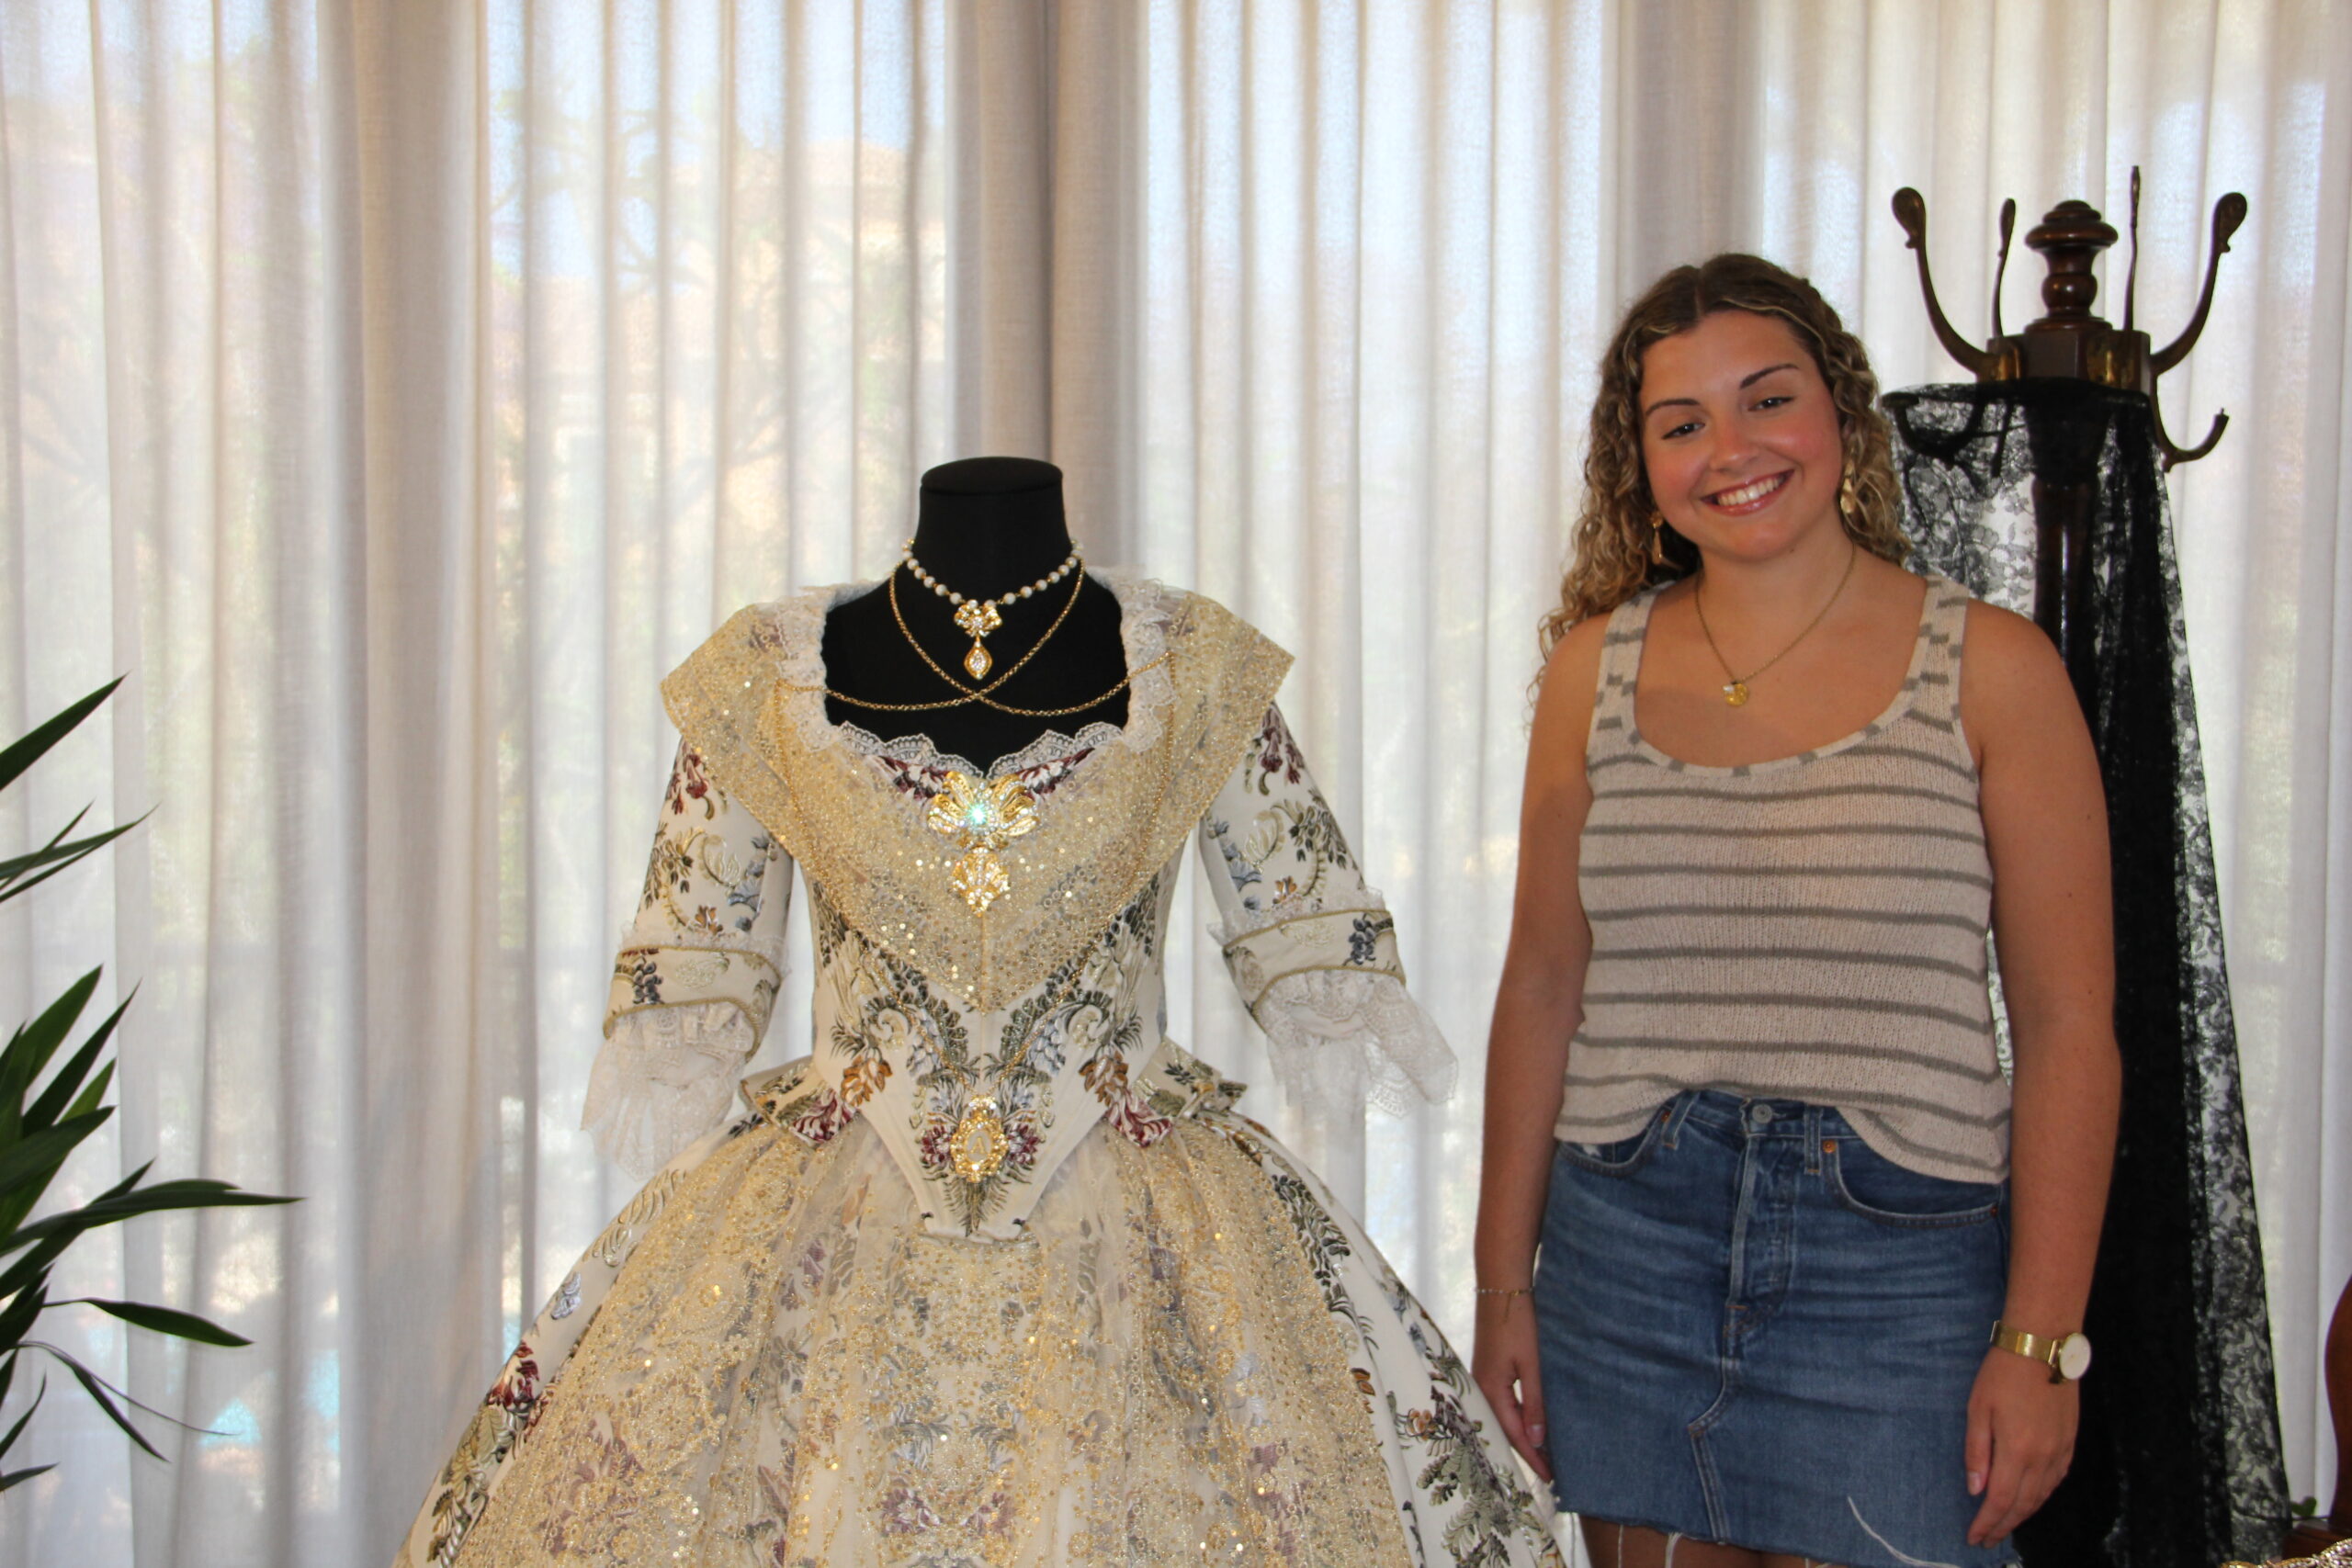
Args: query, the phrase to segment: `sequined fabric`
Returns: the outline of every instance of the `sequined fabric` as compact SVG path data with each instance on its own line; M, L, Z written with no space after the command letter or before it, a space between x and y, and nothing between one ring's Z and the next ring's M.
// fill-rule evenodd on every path
M763 1116L713 1136L674 1166L652 1222L622 1232L633 1241L587 1331L560 1365L537 1348L563 1328L544 1314L508 1368L532 1367L526 1408L488 1404L398 1562L406 1568L643 1564L1026 1568L1030 1565L1557 1563L1538 1508L1501 1450L1466 1371L1353 1224L1260 1128L1206 1103L1148 1149L1099 1127L1034 1213L1031 1236L1012 1244L927 1235L891 1160L862 1122L817 1148Z
M677 1152L591 1249L510 1359L421 1509L398 1565L881 1564L895 1568L1185 1563L1466 1565L1557 1563L1545 1522L1460 1359L1355 1226L1289 1155L1232 1109L1244 1090L1165 1037L1164 933L1186 834L1196 832L1229 964L1278 1054L1337 1063L1340 1081L1443 1084L1452 1055L1406 992L1393 931L1270 697L1286 657L1206 600L1118 583L1131 660L1170 655L1135 692L1126 727L1051 737L991 768L987 787L1035 825L990 843L1007 875L983 912L953 886L937 811L970 812L981 791L968 761L819 724L792 687L814 664L826 593L740 615L670 684L684 734L596 1068L624 1150L673 1132L767 1024L795 863L808 887L814 979L809 1055L743 1085L750 1116ZM987 1129L980 1179L956 1169Z
M850 925L984 1011L1002 1009L1081 947L1181 846L1252 738L1290 657L1211 600L1116 581L1131 667L1168 650L1171 657L1137 682L1128 726L1050 791L1035 794L1038 829L996 851L1009 887L978 908L954 879L955 859L896 782L823 716L823 669L815 657L830 598L810 594L740 612L663 684L672 715L717 782L773 829L812 883L825 887ZM987 770L990 778L1019 777L1018 763ZM945 761L945 772L978 773L968 761Z

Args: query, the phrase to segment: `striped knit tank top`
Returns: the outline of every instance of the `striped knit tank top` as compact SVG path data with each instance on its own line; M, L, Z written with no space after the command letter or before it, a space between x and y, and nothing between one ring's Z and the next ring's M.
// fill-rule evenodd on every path
M1665 1099L1693 1087L1835 1105L1880 1155L1927 1174L1960 1180L1996 1181L2007 1175L2009 1090L1996 1056L1986 971L1991 880L1973 761L1956 708L1967 593L1950 580L1930 577L1910 668L1891 705L1861 731L1796 756L1736 767L1700 767L1667 756L1643 739L1634 719L1636 677L1657 589L1617 608L1606 630L1586 766L1593 799L1580 841L1579 886L1593 944L1556 1136L1596 1144L1633 1136Z

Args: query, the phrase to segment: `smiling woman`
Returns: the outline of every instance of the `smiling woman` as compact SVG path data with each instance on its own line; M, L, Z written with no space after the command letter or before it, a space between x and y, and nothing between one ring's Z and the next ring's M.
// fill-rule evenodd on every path
M1551 1474L1600 1568L2013 1563L2007 1538L2065 1472L2086 1354L2080 1325L2112 1149L2117 1087L2103 809L2089 739L2055 652L2032 625L1902 568L1883 424L1862 349L1812 286L1754 256L1728 255L1668 274L1632 308L1603 360L1575 566L1554 616L1527 773L1517 904L1491 1041L1479 1235L1478 1380L1525 1456ZM1999 932L2016 1064L2014 1089L1997 1057L1987 975L1987 928Z

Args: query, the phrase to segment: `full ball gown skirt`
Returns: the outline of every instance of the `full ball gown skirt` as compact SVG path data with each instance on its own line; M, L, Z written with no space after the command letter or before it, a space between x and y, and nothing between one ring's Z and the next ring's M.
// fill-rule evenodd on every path
M817 972L814 1055L741 1086L748 1111L671 1156L582 1258L525 1335L433 1485L396 1562L400 1568L572 1563L1001 1568L1072 1564L1558 1564L1547 1527L1466 1368L1354 1223L1292 1155L1233 1107L1241 1091L1163 1036L1161 939L1183 837L1197 832L1229 965L1282 1072L1301 1092L1393 1098L1442 1082L1451 1060L1403 989L1390 919L1355 865L1271 698L1283 658L1215 604L1144 582L1117 582L1131 668L1166 651L1163 680L1138 679L1127 726L1053 737L989 770L823 723L816 649L827 592L744 611L664 686L684 735L637 923L621 954L589 1112L609 1149L638 1159L719 1116L781 981L781 914L796 863L809 891ZM995 863L1003 892L973 900L979 862ZM1008 834L991 808L1035 819Z

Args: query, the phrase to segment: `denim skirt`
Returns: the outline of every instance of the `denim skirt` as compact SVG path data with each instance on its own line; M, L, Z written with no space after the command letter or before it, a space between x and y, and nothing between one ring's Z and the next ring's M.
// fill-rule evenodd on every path
M1668 1101L1639 1134L1613 1145L1560 1145L1553 1170L1534 1288L1548 1444L1560 1506L1586 1517L1859 1568L1991 1568L2018 1562L2010 1543L1971 1548L1965 1534L1982 1502L1965 1488L1965 1408L2005 1295L2007 1245L2007 1187L1947 1180L1907 1170L1871 1150L1834 1108L1696 1089Z

